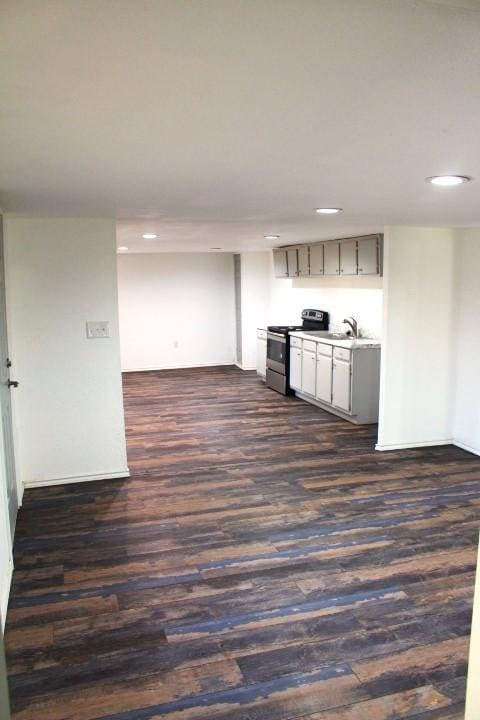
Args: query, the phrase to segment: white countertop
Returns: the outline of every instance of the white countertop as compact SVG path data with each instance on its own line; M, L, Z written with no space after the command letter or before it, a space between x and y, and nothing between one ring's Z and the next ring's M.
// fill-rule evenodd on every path
M322 331L296 331L290 332L290 336L307 340L311 340L339 347L350 349L354 349L381 348L381 340L370 338L361 338L343 339L327 338L322 335Z

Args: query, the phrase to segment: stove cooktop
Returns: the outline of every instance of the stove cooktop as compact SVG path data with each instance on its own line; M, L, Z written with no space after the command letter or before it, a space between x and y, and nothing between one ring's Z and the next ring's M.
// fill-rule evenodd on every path
M268 331L280 334L286 335L291 331L295 331L302 330L303 326L299 325L301 326L268 326L267 329Z

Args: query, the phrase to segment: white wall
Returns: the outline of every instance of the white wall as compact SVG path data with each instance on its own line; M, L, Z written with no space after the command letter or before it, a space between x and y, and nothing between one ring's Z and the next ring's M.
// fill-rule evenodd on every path
M267 320L269 296L270 274L271 267L270 262L271 252L250 252L241 254L241 281L242 313L242 367L246 370L256 368L256 330L260 327L265 327Z
M330 312L330 325L332 329L337 326L344 332L347 327L341 323L346 316L354 316L358 321L363 335L380 338L382 330L382 278L374 277L331 277L288 279L276 279L273 274L273 254L270 259L270 294L267 324L301 324L301 311L307 307Z
M153 253L118 255L118 276L122 370L141 370L225 364L233 364L235 340L233 255L229 253Z
M119 348L116 261L115 222L108 219L44 219L7 217L5 221L7 292L10 350L14 363L12 371L21 384L12 396L14 401L17 470L19 478L26 486L127 475L127 468ZM110 322L110 339L87 340L85 325L87 320L105 320Z
M480 455L480 386L479 375L480 339L480 300L479 279L480 257L480 229L457 230L455 241L455 304L456 339L452 347L455 357L455 375L454 379L455 399L453 434L456 444Z
M455 339L454 266L454 252L455 234L452 229L430 228L394 227L385 230L384 265L384 313L378 450L396 447L449 443L452 438L453 395L453 360L451 350Z

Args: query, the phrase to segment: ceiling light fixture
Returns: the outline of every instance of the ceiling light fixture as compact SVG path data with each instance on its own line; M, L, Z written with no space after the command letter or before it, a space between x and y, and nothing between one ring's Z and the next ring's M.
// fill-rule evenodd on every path
M223 248L219 247L211 247L210 250L220 250Z
M270 240L275 240L280 238L280 236L275 234L268 234L263 236L265 237L263 238Z
M142 235L143 239L148 239L146 240L152 239L156 239L157 237L157 235L152 233L146 233Z
M316 212L320 214L325 214L327 215L336 214L342 211L342 208L316 208Z
M455 186L469 182L473 179L469 176L457 175L442 175L436 176L427 177L426 181L432 184L437 186L448 187Z
M129 248L126 246L120 246L117 248L118 252L124 252L128 251Z

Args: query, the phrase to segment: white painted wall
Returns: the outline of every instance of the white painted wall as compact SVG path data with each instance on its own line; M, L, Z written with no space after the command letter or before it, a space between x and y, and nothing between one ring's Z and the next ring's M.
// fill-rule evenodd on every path
M14 362L15 377L21 384L12 396L14 403L17 470L19 478L26 486L127 475L127 469L119 347L116 262L115 222L109 219L35 218L6 217L5 222L7 299L11 356ZM109 320L111 336L106 339L86 340L86 320Z
M152 253L150 254L118 255L118 275L120 330L122 367L126 371L227 364L233 364L235 340L233 255L228 253Z
M479 375L480 339L480 296L478 275L480 266L480 229L457 230L455 241L455 308L456 337L453 345L455 374L454 378L455 400L453 428L453 434L456 444L480 455L480 388Z
M341 323L345 317L352 316L356 318L363 334L370 337L380 337L382 330L382 278L374 277L327 277L291 279L275 279L273 269L273 255L271 255L269 275L270 279L270 294L267 324L301 324L301 312L305 307L329 311L331 329L337 326L344 332L347 327Z
M392 227L385 230L384 263L384 313L378 450L396 447L449 443L452 439L453 395L452 391L453 371L452 349L455 337L454 268L454 253L455 233L452 229L430 228Z
M269 297L270 275L271 268L270 261L271 252L250 252L241 254L242 320L242 368L247 370L256 368L256 332L258 327L265 327L267 320Z

